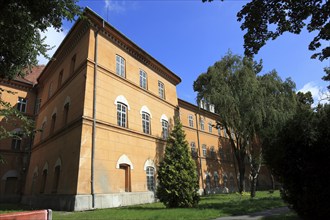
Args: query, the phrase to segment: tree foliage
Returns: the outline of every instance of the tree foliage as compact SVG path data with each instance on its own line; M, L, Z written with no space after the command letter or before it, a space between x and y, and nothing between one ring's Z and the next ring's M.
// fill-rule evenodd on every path
M23 113L12 107L10 103L5 101L0 98L0 117L1 121L0 126L0 140L8 138L21 138L21 136L32 136L35 131L34 128L34 121L30 118L23 114ZM5 92L13 95L15 94L11 91L0 88L0 97ZM19 128L20 130L19 136L15 131L13 131L9 130L6 128L11 127Z
M207 73L202 73L194 83L194 90L198 92L197 100L205 99L215 105L216 112L219 116L219 124L226 129L236 159L238 164L239 174L239 190L241 193L244 189L245 163L246 156L250 159L251 165L251 170L256 172L251 172L250 175L253 180L256 180L261 162L261 156L263 145L263 139L271 135L272 131L276 129L282 121L286 120L290 115L295 103L295 84L289 79L283 82L276 72L276 70L262 76L256 76L262 69L262 62L257 63L248 58L243 58L237 55L229 53L212 66L208 68Z
M157 196L160 201L164 203L166 207L172 208L177 207L192 207L197 205L199 201L198 189L199 189L196 165L189 152L188 143L185 139L185 134L182 128L182 123L178 120L176 120L175 125L168 139L165 151L164 160L160 164L158 168L158 177Z
M9 1L0 1L0 78L12 79L18 76L24 76L31 67L37 64L37 56L41 54L47 57L47 50L51 48L43 42L44 40L39 33L46 31L47 27L53 27L60 32L63 19L73 20L75 16L80 13L80 7L76 5L77 0L11 0Z
M284 33L287 32L299 34L305 26L308 31L317 33L313 40L309 45L309 49L314 51L322 46L322 40L326 41L330 41L330 2L322 0L304 0L300 1L294 0L253 0L243 6L244 7L237 13L238 21L243 21L241 29L246 31L244 38L245 55L250 56L257 54L261 47L264 46L269 39L273 40ZM319 52L314 54L312 57L322 60L328 58L330 55L330 46L326 46ZM210 2L214 0L201 0L204 2Z
M330 105L320 106L314 111L310 108L310 103L304 101L297 109L295 116L291 119L283 126L278 135L274 137L271 141L272 148L270 148L272 155L267 158L268 162L274 173L278 176L283 188L282 192L282 196L292 207L302 219L326 219L329 215L329 204L330 190L329 188L330 180L327 176L327 171L330 167L330 125Z

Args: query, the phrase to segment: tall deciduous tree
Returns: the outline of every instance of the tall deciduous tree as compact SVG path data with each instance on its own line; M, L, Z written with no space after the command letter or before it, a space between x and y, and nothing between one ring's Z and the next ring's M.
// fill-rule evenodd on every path
M263 138L269 136L272 130L276 129L279 123L290 115L289 111L294 107L295 99L294 89L296 85L290 80L282 81L275 71L273 71L263 76L256 76L262 70L262 64L254 62L250 59L229 53L209 68L207 73L202 73L194 83L194 90L198 92L197 100L205 99L215 105L216 112L219 114L219 124L225 128L230 139L231 145L237 161L239 173L239 190L241 193L244 189L245 163L246 158L250 159L251 171L250 176L252 181L251 196L254 196L255 185L261 163L263 143Z
M24 76L31 67L37 64L37 56L40 54L47 56L47 51L50 47L44 43L44 39L41 38L40 32L44 31L49 27L53 27L60 32L63 19L73 20L76 15L80 14L80 7L76 4L77 0L11 0L9 1L0 1L0 78L12 79L18 76Z
M185 139L185 134L182 128L182 124L179 120L175 120L175 125L167 141L164 158L158 168L158 177L157 196L160 201L164 203L166 207L172 208L177 207L192 207L197 205L199 201L198 188L199 190L197 171L196 165L189 152L188 143Z
M326 42L330 40L330 1L318 0L253 0L244 5L237 15L238 21L242 21L241 29L246 31L244 38L245 55L252 56L257 53L266 43L270 39L274 40L285 32L300 34L305 26L309 32L317 33L316 35L308 47L312 51L322 48L321 50L313 54L311 58L319 58L321 61L330 57L330 47ZM326 76L322 79L329 81L330 73L326 71ZM204 2L210 2L214 0L201 0Z

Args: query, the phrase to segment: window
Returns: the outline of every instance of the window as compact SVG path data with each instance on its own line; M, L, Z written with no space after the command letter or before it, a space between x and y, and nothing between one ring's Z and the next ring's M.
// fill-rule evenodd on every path
M211 132L212 134L212 123L209 123L208 126L210 134Z
M56 117L56 113L52 115L52 118L50 130L50 134L52 134L53 133L55 129Z
M21 146L22 139L22 135L21 133L17 133L16 132L15 137L13 137L11 145L12 150L17 151L19 151Z
M192 157L196 157L197 156L196 145L195 147L195 142L191 142L191 153Z
M225 157L224 150L221 148L219 148L219 156L222 161L226 158Z
M120 76L125 78L125 60L121 57L122 56L116 55L116 74Z
M147 75L145 71L141 70L140 71L140 87L145 88L143 89L147 89Z
M75 69L76 59L76 54L72 57L70 67L70 74L73 74Z
M53 82L50 82L48 93L48 100L53 94Z
M159 95L160 98L165 99L164 84L160 81L158 81L158 85Z
M204 143L202 146L203 156L206 157L207 153L206 145Z
M54 171L53 188L52 192L55 193L57 193L59 183L60 175L60 166L58 166L60 165L56 166Z
M41 185L40 192L40 193L44 193L46 185L48 170L46 169L44 169L42 175L42 181L40 187Z
M127 106L122 103L118 102L117 105L117 125L121 126L122 127L127 127Z
M168 135L168 122L167 121L163 119L162 122L162 135L163 139L167 139Z
M37 98L36 103L35 110L35 114L39 113L39 112L41 105L41 99L39 98Z
M149 166L146 169L147 183L147 187L149 191L154 191L155 184L154 177L154 168Z
M144 112L142 112L142 124L143 132L146 134L150 134L150 115L148 113Z
M58 83L58 88L60 88L62 84L63 74L63 70L61 70L60 74L59 72Z
M215 153L214 146L211 146L210 151L212 159L213 158L215 158L216 154Z
M221 129L222 128L218 127L218 135L221 136Z
M64 107L63 122L65 126L67 124L68 120L69 106L70 106L69 103L66 103L64 106Z
M214 175L214 185L217 189L219 186L219 177L217 172L215 170Z
M211 178L209 174L207 174L206 179L206 187L209 191L211 187Z
M200 128L203 132L205 130L204 123L204 119L200 119Z
M227 138L228 138L227 132L226 128L222 129L224 130L224 137Z
M40 139L43 140L45 135L46 122L43 122L41 127L40 134Z
M192 127L194 127L193 118L192 114L191 116L190 114L188 117L189 126Z
M17 108L18 111L25 113L26 111L27 103L27 99L20 97L18 97Z

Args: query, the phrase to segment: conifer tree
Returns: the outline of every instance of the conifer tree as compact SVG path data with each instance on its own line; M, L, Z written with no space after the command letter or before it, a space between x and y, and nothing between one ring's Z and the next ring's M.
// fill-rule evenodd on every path
M175 120L175 126L168 139L165 151L164 160L160 164L158 168L158 177L157 196L161 202L163 202L165 206L169 208L180 207L192 207L197 205L199 201L198 188L199 190L196 165L191 156L188 149L188 143L185 139L185 134L182 128L182 124L179 120Z

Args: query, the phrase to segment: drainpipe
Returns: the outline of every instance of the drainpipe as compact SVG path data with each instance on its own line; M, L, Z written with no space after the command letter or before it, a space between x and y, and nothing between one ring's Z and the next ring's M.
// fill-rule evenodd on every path
M196 123L197 140L198 148L198 156L200 164L200 175L202 186L203 191L204 189L203 173L202 170L202 162L200 150L200 143L199 132L198 125L199 121L198 120L197 113L195 113ZM198 108L198 112L200 112L200 108Z
M93 117L92 136L92 140L91 159L91 185L92 205L93 210L95 207L95 199L94 180L94 172L95 152L96 132L96 108L97 88L97 75L98 59L97 61L98 55L98 35L99 29L97 29L94 34L95 41L94 52L94 73L93 92ZM103 22L103 28L104 26L104 20Z

